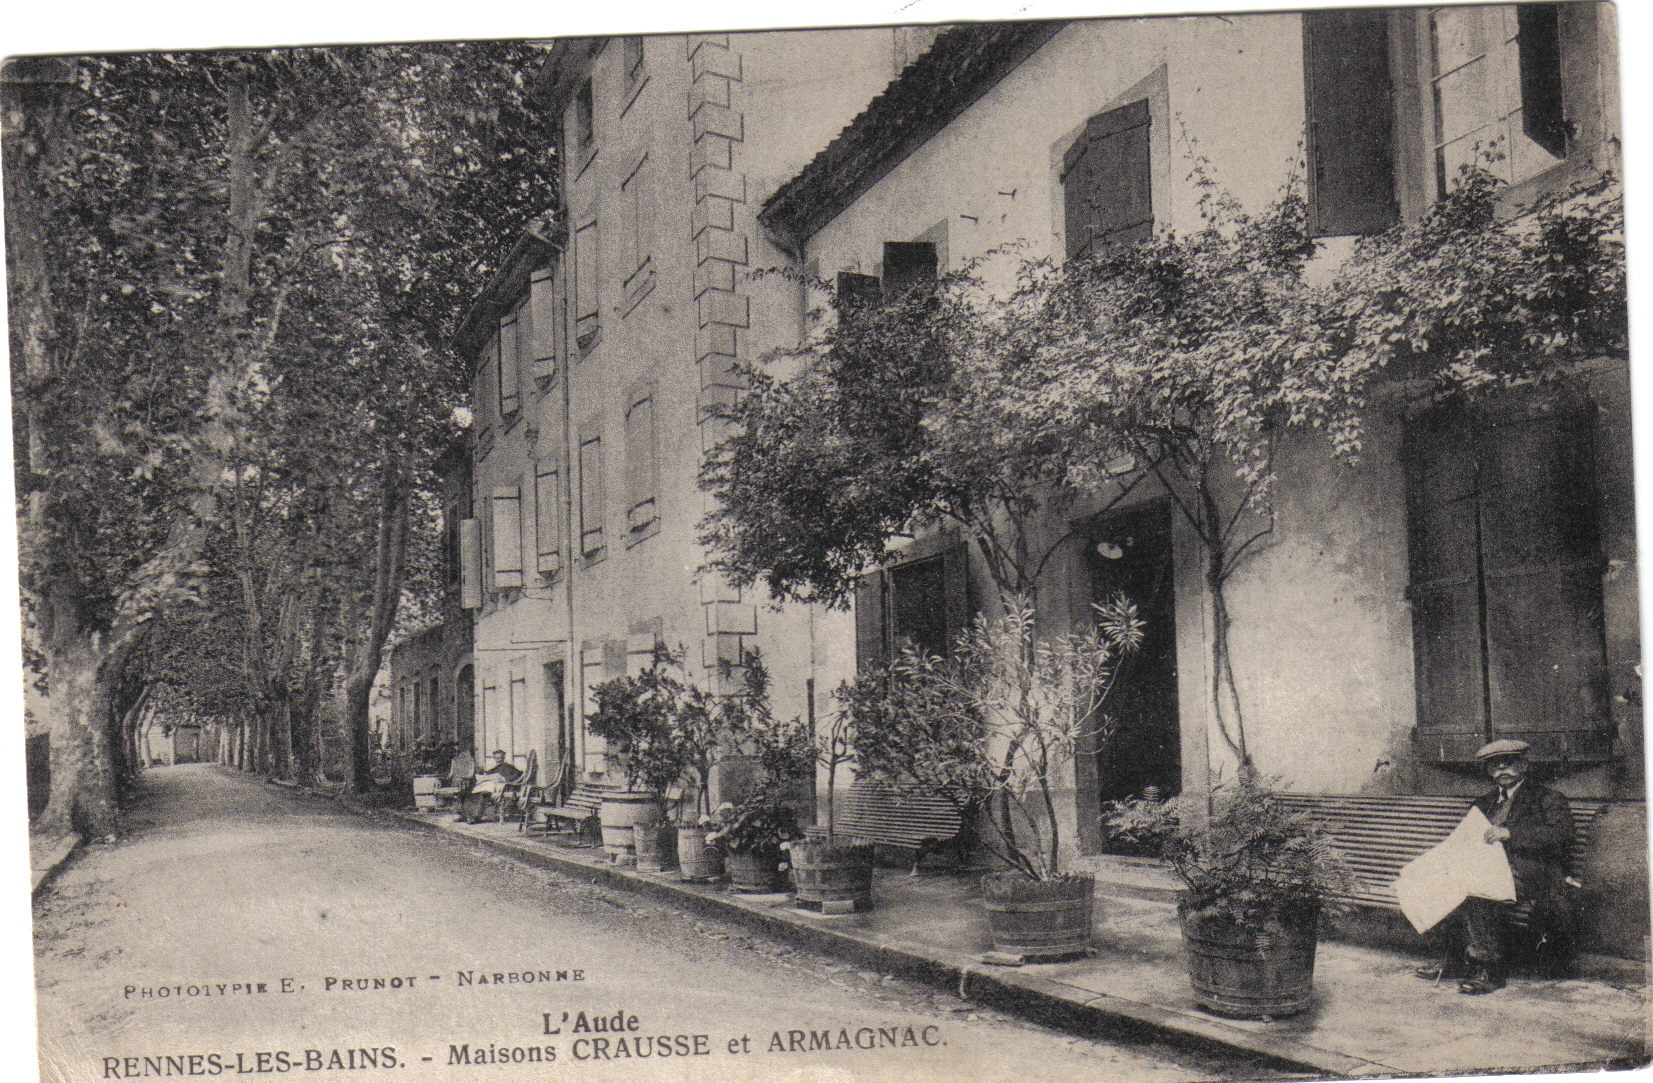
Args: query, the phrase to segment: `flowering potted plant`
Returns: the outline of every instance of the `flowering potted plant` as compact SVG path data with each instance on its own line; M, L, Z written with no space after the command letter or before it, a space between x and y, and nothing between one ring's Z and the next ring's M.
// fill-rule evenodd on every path
M1109 804L1103 819L1115 837L1141 844L1165 859L1185 884L1179 906L1190 976L1196 999L1211 1010L1234 1016L1272 1018L1300 1012L1310 1004L1319 915L1325 899L1352 887L1354 875L1314 819L1292 811L1274 797L1271 786L1246 769L1234 783L1214 789L1209 809L1203 796L1187 795L1165 802L1142 797Z

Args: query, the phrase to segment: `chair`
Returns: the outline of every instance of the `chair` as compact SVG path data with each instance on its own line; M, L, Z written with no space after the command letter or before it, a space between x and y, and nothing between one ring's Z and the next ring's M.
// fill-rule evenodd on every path
M538 771L537 750L531 750L528 754L523 772L515 782L505 784L496 801L497 822L504 824L508 815L520 816L528 789L535 787Z
M451 761L447 777L449 785L436 788L435 795L438 807L459 807L468 795L476 777L476 765L474 757L468 750L455 755Z

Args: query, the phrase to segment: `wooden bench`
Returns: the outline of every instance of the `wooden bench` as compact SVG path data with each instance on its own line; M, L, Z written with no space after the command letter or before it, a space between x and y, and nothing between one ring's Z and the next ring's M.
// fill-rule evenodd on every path
M1465 797L1384 796L1279 794L1278 799L1289 809L1318 820L1361 884L1332 901L1399 912L1399 902L1393 884L1404 865L1445 839L1468 812L1473 799ZM1589 842L1593 819L1606 803L1601 801L1569 800L1575 832L1568 872L1572 873ZM1530 900L1516 907L1513 924L1525 926L1532 910Z
M865 780L858 780L836 801L834 830L840 835L870 839L882 849L894 847L902 851L897 861L905 865L907 852L912 852L911 871L916 875L921 861L931 853L953 848L955 867L969 862L974 825L967 823L953 803L939 796L913 791L899 791L877 786ZM881 851L878 858L885 863L898 863Z
M600 844L600 829L599 812L606 786L583 781L576 786L560 805L540 803L545 793L540 789L531 790L524 801L520 830L526 834L532 834L537 824L549 835L554 826L571 832L587 843Z

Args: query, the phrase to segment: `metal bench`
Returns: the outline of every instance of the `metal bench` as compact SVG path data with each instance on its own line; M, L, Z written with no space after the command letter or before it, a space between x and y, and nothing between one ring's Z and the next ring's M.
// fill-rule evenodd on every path
M968 862L974 838L974 828L952 802L933 794L880 787L866 780L856 780L838 800L835 812L835 831L841 835L870 839L880 848L879 859L885 863L907 863L907 854L911 852L911 872L916 875L921 861L930 854L951 848L954 852L954 865L961 866ZM885 851L890 847L901 852L894 861Z
M545 804L546 789L534 788L525 795L520 830L531 835L537 826L549 834L554 827L571 832L585 842L593 844L600 843L599 811L606 787L595 783L583 782L575 786L561 804Z

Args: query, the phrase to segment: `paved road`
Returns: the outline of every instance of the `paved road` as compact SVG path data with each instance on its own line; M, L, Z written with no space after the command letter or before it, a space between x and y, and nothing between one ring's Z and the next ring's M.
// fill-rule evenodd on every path
M1234 1068L1163 1047L1116 1047L1076 1039L989 1012L955 998L770 942L734 926L673 911L626 894L477 852L462 843L371 819L212 766L152 769L121 841L84 850L35 903L42 1079L66 1081L259 1075L417 1081L429 1079L887 1079L1179 1081L1228 1075Z

